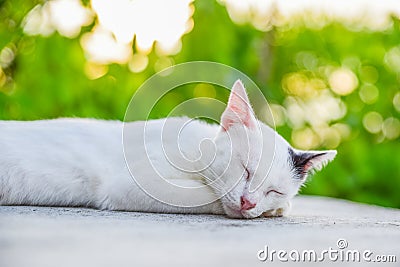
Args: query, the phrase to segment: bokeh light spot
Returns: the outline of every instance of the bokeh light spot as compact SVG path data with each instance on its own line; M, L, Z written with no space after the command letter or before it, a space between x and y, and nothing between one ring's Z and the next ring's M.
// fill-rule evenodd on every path
M319 146L320 142L319 138L312 129L311 129L307 127L306 128L295 130L292 133L292 140L295 147L302 149L313 149Z
M383 119L381 115L382 114L380 114L376 112L369 112L365 115L364 116L362 121L365 128L368 132L375 134L380 132L382 128Z
M2 68L6 68L11 64L15 57L14 50L7 46L3 48L0 53L0 65Z
M302 51L297 54L295 58L296 64L301 68L307 69L310 70L314 70L318 65L318 60L314 53L306 51Z
M317 91L326 88L326 86L323 80L316 78L309 79L306 75L302 73L296 72L297 73L292 73L285 75L282 81L282 87L288 94L305 98L309 98L315 96L317 93Z
M261 114L267 123L272 126L278 126L276 127L282 126L286 123L287 119L287 113L286 109L282 106L278 104L269 104L270 110L268 109L263 109Z
M340 68L334 71L333 71L329 77L329 84L332 90L333 91L339 95L347 95L353 92L358 86L358 80L356 76L350 69L346 68Z
M400 47L397 46L392 48L385 54L384 61L385 65L392 71L398 73L400 72Z
M362 85L359 91L359 95L361 100L365 103L367 104L371 104L375 103L378 99L379 95L379 91L377 87L371 84L366 84Z
M108 66L106 65L102 65L91 62L86 62L85 64L84 71L87 77L92 80L97 79L105 75L108 71Z
M140 53L137 53L133 55L132 56L128 63L129 70L135 73L138 73L146 69L147 65L148 66L149 61L148 56Z
M351 129L349 125L342 123L337 123L331 126L336 129L339 133L341 137L342 140L346 140L346 139L350 138L351 133Z
M400 92L397 92L393 98L393 105L398 112L400 112Z
M299 104L295 97L287 97L284 102L284 105L286 109L290 125L292 128L297 129L303 127L303 126L305 122L305 113L303 109Z
M396 118L392 117L388 117L383 123L382 127L382 131L385 137L388 139L392 140L398 138L400 135L400 121Z
M340 133L339 132L336 128L332 127L324 126L325 127L320 127L315 130L315 131L318 135L323 146L329 149L333 149L338 147L340 143L341 139Z

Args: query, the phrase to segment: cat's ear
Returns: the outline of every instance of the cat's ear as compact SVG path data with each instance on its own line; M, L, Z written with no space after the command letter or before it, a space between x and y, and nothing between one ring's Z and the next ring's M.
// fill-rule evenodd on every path
M296 178L305 179L308 174L315 172L322 169L326 165L335 158L337 152L336 150L316 151L303 151L289 148L289 153L290 161L292 164L293 170L296 176Z
M243 84L240 80L237 80L232 87L227 107L223 113L221 119L221 125L226 132L232 125L236 124L240 124L245 126L250 129L254 129L256 126L256 119L254 115L254 112L251 106L247 95L246 90Z

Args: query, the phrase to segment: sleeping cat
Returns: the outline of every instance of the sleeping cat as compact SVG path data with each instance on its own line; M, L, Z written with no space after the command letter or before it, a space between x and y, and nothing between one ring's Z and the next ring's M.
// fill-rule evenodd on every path
M187 118L169 118L144 122L131 122L107 121L88 119L61 119L26 122L0 121L0 205L81 206L112 210L170 213L198 213L223 214L233 218L253 218L261 216L283 216L289 211L290 201L297 193L309 173L320 169L335 157L337 151L301 151L293 148L271 128L257 120L252 109L242 82L238 80L233 85L227 106L222 115L220 125L215 125Z

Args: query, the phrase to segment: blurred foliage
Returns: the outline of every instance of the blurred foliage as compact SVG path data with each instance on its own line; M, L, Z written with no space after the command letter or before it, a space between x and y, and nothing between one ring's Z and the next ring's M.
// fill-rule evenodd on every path
M283 89L282 82L289 73L299 73L310 79L319 79L325 86L329 85L329 77L324 75L322 66L336 68L344 66L353 72L357 79L357 89L346 95L334 95L346 104L346 115L328 124L341 123L350 133L340 140L337 159L310 180L302 192L308 194L317 194L400 208L400 142L397 133L386 139L381 130L372 133L366 130L363 120L368 112L377 112L383 118L399 119L399 111L395 107L395 95L399 93L400 72L389 68L386 57L389 50L400 45L400 23L398 18L393 18L393 25L383 33L365 30L351 30L337 21L318 29L307 28L300 17L290 26L273 27L269 32L258 31L251 25L236 25L230 19L225 8L215 1L196 1L193 30L182 38L182 50L175 56L167 58L177 63L195 60L207 60L220 62L241 70L256 82L270 102L284 106L291 93ZM89 79L85 73L87 63L78 38L71 39L63 37L56 33L46 37L25 35L20 25L24 17L39 1L8 0L0 2L0 51L7 47L15 56L10 64L3 64L0 79L0 120L28 120L64 117L86 117L123 120L126 107L134 91L149 77L155 73L155 67L162 59L154 52L150 52L148 68L139 73L132 73L126 65L110 64L106 74L98 79ZM371 83L379 90L377 100L364 103L360 91L363 85ZM288 141L293 139L293 126L287 119L277 129ZM159 106L157 110L159 116L163 116L169 107L166 100L165 108ZM320 142L317 149L334 148L332 144ZM216 97L226 100L226 94L218 91ZM82 33L89 31L93 25L82 28ZM311 60L300 61L301 54ZM398 125L394 124L391 130L397 132Z

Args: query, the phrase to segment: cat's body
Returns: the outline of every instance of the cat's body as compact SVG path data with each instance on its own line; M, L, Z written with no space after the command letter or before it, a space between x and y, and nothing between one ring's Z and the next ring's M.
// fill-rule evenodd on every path
M0 123L0 145L1 149L0 158L0 204L26 205L73 206L87 206L101 209L139 211L185 213L211 213L220 214L224 212L218 201L208 205L197 207L176 207L157 201L143 192L132 178L125 161L122 139L123 128L124 124L119 121L109 121L86 119L57 119L26 122L9 121ZM163 155L160 139L162 129L166 119L173 124L179 125L187 118L170 118L151 121L147 123L147 130L154 140L151 145L150 151L158 151L151 155L156 163L177 183L182 182L191 186L202 185L202 182L191 175L171 167ZM195 130L182 137L182 142L187 143L187 150L192 143L193 150L197 150L197 144L206 136L212 138L218 130L218 126L195 121ZM137 133L143 133L145 122L132 122L124 125ZM212 200L213 193L210 189L204 191L204 196ZM130 147L135 154L135 148L142 146L143 139L136 139L138 145ZM136 159L139 163L144 155L138 154Z
M102 209L151 212L224 214L237 218L253 218L262 215L280 215L289 209L290 200L298 191L310 171L320 168L335 157L337 151L301 151L293 149L281 136L255 118L242 84L239 80L233 87L228 105L221 119L221 126L184 118L171 118L141 122L131 122L127 123L86 119L62 119L27 122L6 121L0 122L0 205L86 206Z

